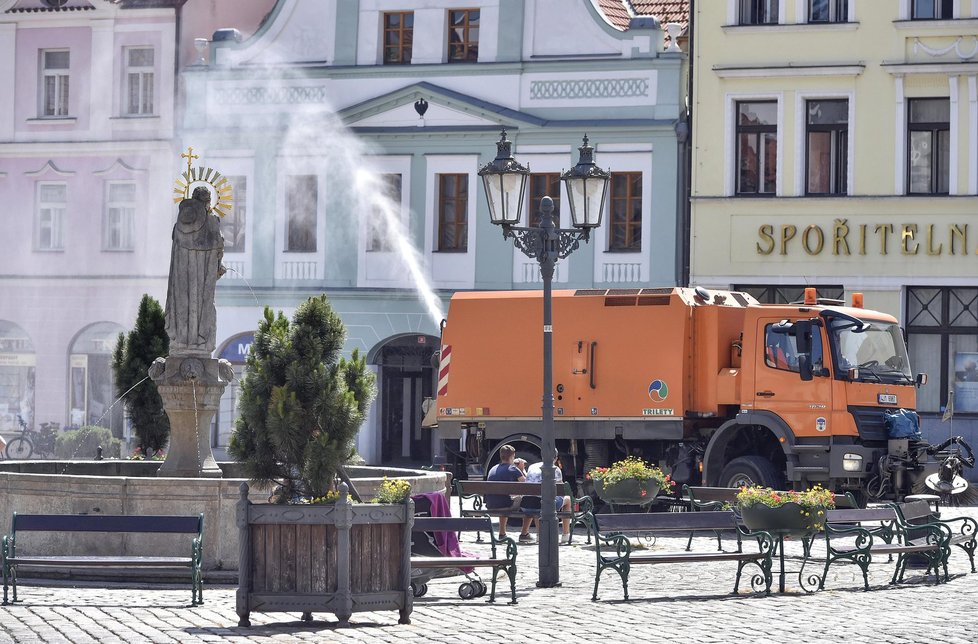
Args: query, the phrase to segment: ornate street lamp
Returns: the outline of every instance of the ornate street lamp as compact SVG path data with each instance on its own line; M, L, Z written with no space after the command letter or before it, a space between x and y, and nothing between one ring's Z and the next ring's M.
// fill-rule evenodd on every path
M556 456L553 416L552 353L552 280L557 260L565 258L578 248L581 241L588 242L591 230L601 224L610 174L593 164L593 150L585 135L578 164L559 178L565 183L570 204L573 229L560 229L553 219L554 204L551 196L541 198L541 220L539 226L519 227L529 168L520 164L512 157L511 144L504 129L497 145L497 158L480 169L489 206L491 222L502 226L504 239L513 238L515 246L527 256L539 262L543 284L543 361L542 434L542 463L541 510L538 551L539 557L539 577L537 586L552 587L559 585L559 564L556 508L553 499L557 497L553 462Z

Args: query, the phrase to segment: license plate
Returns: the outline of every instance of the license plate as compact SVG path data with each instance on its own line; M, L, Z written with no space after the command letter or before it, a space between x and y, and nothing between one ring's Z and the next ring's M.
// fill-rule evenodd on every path
M880 404L897 405L897 395L893 394L878 394L878 403Z

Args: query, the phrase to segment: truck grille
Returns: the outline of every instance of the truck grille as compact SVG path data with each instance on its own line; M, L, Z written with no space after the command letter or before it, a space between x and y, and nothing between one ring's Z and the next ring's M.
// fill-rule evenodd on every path
M883 409L874 407L849 406L848 411L853 415L860 438L864 441L886 441L888 437L884 421L884 416Z

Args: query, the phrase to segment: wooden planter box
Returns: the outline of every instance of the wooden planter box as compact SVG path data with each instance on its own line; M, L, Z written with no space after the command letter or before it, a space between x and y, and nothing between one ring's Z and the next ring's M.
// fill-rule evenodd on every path
M409 624L413 605L410 577L411 528L413 523L413 501L395 505L351 504L345 483L340 486L341 496L335 505L302 505L252 504L248 499L248 485L242 483L237 508L240 560L236 607L240 626L250 626L250 612L301 612L303 620L311 621L313 612L332 612L345 626L354 611L399 610L401 623Z

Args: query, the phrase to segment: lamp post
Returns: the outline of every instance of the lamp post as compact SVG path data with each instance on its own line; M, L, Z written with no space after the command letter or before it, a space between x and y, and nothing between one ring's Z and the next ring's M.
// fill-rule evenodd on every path
M497 144L497 157L479 170L487 197L491 222L502 227L504 239L512 238L517 249L539 262L543 284L543 358L541 515L538 547L539 561L538 587L559 586L559 566L557 520L554 500L557 496L553 463L556 455L553 415L552 352L552 280L556 262L568 256L590 237L590 230L600 225L610 173L596 166L593 160L593 150L585 134L577 166L561 175L560 180L565 184L571 213L573 229L562 229L554 221L554 201L547 195L540 200L541 220L539 226L519 227L529 168L518 163L512 156L511 144L504 129Z

